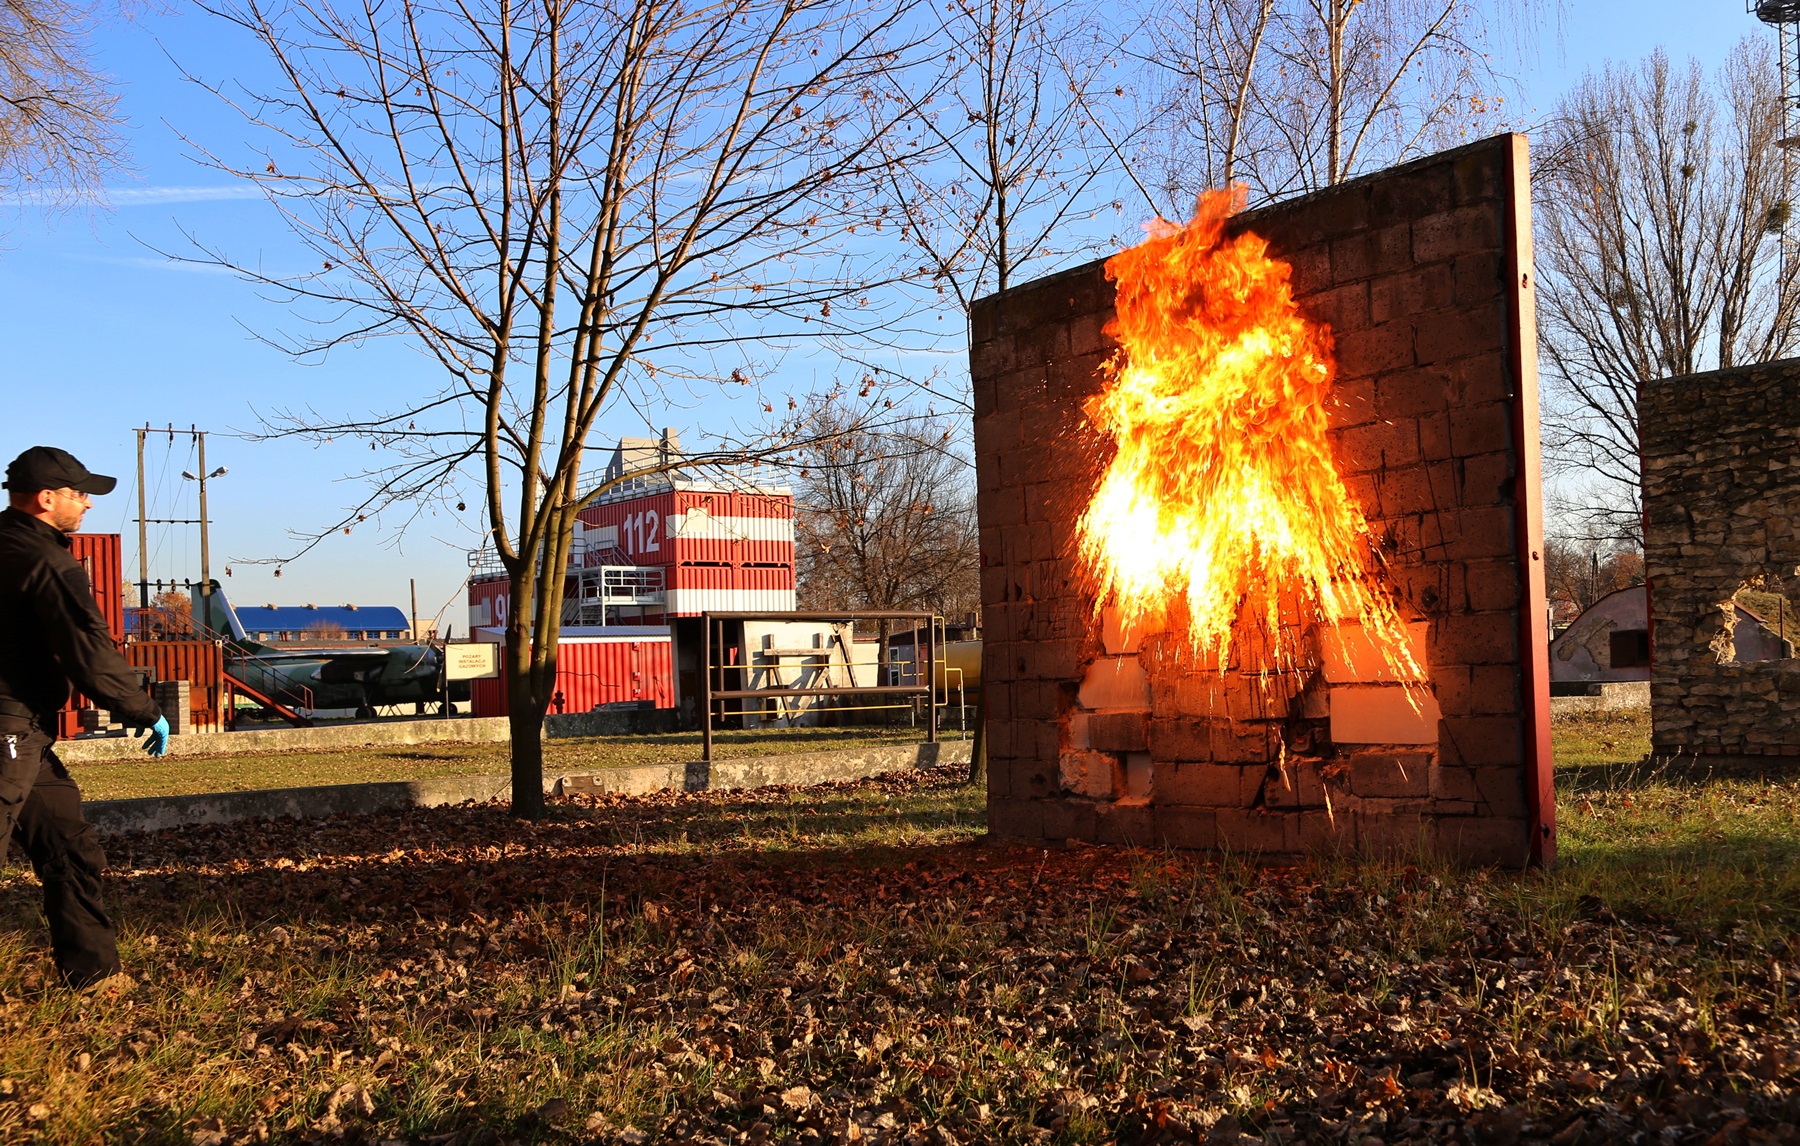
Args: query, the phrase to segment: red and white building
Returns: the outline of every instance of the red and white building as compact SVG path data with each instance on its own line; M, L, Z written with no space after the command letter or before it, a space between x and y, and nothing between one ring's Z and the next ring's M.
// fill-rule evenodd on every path
M605 472L607 480L626 477L580 513L571 552L562 619L564 637L614 635L620 627L657 626L673 637L680 698L695 696L701 614L722 611L790 612L796 608L794 514L792 491L732 477L690 478L677 473L627 474L663 465L679 457L679 444L669 430L659 439L622 439ZM470 632L477 635L504 626L510 607L510 585L494 553L472 554L469 586Z

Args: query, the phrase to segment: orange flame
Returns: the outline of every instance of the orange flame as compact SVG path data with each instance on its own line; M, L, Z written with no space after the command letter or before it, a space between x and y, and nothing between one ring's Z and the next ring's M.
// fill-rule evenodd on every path
M1195 219L1185 228L1158 221L1149 240L1108 260L1106 272L1117 284L1116 319L1107 327L1120 349L1106 366L1107 386L1086 405L1089 422L1118 448L1079 524L1080 553L1095 584L1097 606L1116 606L1123 627L1140 632L1183 628L1196 651L1217 654L1224 669L1239 615L1263 629L1271 661L1260 669L1293 668L1311 659L1299 634L1308 623L1360 622L1396 676L1409 681L1423 677L1390 594L1372 573L1380 563L1368 525L1334 468L1323 402L1336 373L1330 329L1304 318L1293 297L1288 263L1269 257L1265 240L1248 232L1226 240L1223 223L1244 204L1242 186L1202 195Z

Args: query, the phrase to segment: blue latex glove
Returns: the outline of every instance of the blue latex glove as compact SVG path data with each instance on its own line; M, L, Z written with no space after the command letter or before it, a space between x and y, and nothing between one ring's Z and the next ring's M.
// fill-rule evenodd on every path
M141 744L148 755L154 758L162 758L167 752L168 741L171 731L166 717L159 716L155 724L146 730L147 734Z

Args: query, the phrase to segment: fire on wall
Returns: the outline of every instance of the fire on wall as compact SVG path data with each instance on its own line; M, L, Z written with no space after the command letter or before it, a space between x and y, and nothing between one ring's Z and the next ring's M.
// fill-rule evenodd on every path
M1138 248L978 303L972 344L986 617L991 829L998 835L1285 853L1327 850L1436 852L1476 862L1545 862L1552 853L1545 652L1532 605L1542 594L1524 139L1508 135L1250 213L1228 192L1209 193L1188 225L1159 224Z

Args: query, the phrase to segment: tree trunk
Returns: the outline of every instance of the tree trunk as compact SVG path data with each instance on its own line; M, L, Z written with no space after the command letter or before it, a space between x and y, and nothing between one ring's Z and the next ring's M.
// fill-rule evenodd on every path
M511 743L512 812L515 817L530 820L540 819L544 815L542 734L545 708L533 702L529 695L529 671L521 682L516 678L509 680L509 727Z
M970 786L986 787L988 776L987 748L985 722L986 711L985 696L985 687L978 695L978 702L974 725L968 776L968 782Z
M511 578L511 606L506 622L502 675L505 681L509 725L513 815L528 820L540 819L544 812L543 783L542 728L548 699L534 685L531 629L527 621L532 604L535 569L522 574L516 569Z

